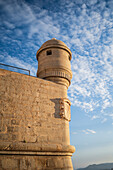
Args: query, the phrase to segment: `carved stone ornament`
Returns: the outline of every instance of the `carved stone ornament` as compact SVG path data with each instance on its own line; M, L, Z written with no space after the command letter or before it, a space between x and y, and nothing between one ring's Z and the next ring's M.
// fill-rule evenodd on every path
M70 109L71 103L69 99L65 98L61 98L60 103L60 114L61 118L63 118L67 120L68 121L72 120L71 119L71 114Z

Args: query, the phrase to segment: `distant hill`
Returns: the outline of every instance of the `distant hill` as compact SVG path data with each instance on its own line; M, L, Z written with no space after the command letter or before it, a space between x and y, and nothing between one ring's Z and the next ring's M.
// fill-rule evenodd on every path
M84 168L76 169L79 170L113 170L113 163L104 163L102 164L97 164L89 165L88 167Z

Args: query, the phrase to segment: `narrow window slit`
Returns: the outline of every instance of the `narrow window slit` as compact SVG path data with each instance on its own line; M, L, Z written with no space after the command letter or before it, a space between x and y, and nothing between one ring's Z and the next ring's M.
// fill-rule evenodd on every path
M49 50L45 53L48 55L52 55L52 51L50 50Z

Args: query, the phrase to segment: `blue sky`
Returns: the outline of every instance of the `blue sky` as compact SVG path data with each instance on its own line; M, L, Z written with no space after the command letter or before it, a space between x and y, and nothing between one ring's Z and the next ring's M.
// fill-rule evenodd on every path
M11 65L24 68L31 70L31 75L36 75L37 68L36 53L40 46L46 41L54 37L64 42L72 50L72 59L71 63L73 74L72 83L68 90L68 96L72 104L71 108L72 120L70 123L70 134L71 144L76 147L76 151L73 156L73 165L77 168L86 166L93 163L113 162L113 1L111 0L44 0L0 0L0 62Z

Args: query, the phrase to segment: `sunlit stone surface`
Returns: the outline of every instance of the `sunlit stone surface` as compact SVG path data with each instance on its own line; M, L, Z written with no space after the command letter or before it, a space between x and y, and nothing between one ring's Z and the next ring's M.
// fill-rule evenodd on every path
M70 145L69 128L69 122L71 119L70 107L71 103L67 98L67 89L70 83L72 76L70 63L71 57L71 52L65 44L61 41L55 39L51 39L43 44L37 53L38 65L37 77L33 77L1 69L0 72L0 111L0 169L3 170L69 170L73 170L71 159L72 154L76 149Z

